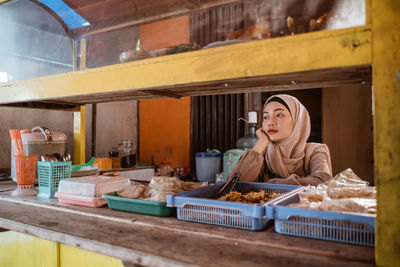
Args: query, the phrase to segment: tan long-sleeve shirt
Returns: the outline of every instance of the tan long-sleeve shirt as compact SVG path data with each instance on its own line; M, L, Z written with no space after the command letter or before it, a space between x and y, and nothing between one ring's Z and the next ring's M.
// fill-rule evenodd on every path
M306 185L316 185L324 182L332 178L332 173L330 169L329 159L326 153L320 152L316 152L309 156L310 158L307 169L303 164L303 166L287 177L278 177L269 170L268 169L264 156L253 150L249 150L241 157L237 164L233 169L228 178L229 180L234 172L240 172L240 181L251 182L263 182L281 184Z

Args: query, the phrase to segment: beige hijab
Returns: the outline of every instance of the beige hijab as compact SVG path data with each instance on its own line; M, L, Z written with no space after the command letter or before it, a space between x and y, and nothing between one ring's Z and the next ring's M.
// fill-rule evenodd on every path
M294 126L291 135L287 138L279 143L271 143L266 150L265 158L268 168L276 175L283 178L287 178L291 174L298 173L299 169L303 169L307 172L303 175L307 176L311 155L317 152L327 153L329 168L331 171L331 167L329 151L326 145L315 143L305 143L309 137L311 129L310 117L307 110L296 98L289 95L279 94L270 97L265 103L264 108L270 99L274 97L277 97L283 100L289 108L293 121Z

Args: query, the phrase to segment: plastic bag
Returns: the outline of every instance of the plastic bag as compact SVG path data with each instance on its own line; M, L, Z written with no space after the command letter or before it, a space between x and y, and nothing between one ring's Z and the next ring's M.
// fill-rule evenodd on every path
M154 191L165 192L178 193L183 191L182 186L183 181L182 181L175 177L169 177L161 176L159 177L153 177L153 178L149 184L149 188L156 190Z
M129 198L150 200L151 201L166 202L167 195L174 194L198 188L207 185L207 183L184 182L175 177L165 177L162 176L158 177L153 177L153 178L147 187L143 184L136 182L130 181L130 184L125 186L118 192L118 196L123 197Z
M130 181L130 183L122 188L118 193L118 196L128 198L132 198L136 199L145 196L145 193L147 190L146 186L142 184L135 182Z
M375 199L367 198L344 198L342 199L336 199L324 200L320 205L320 209L322 210L333 211L343 211L363 213L368 213L375 214L376 212L376 201Z
M299 202L288 205L291 207L314 209L333 211L342 211L368 213L376 213L376 187L368 186L368 182L362 180L349 168L340 173L330 180L317 186L307 186L304 191L299 193Z

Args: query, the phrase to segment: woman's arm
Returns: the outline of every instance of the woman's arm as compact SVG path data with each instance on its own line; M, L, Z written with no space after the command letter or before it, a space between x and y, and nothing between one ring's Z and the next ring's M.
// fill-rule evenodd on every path
M247 182L253 182L257 180L260 174L263 170L264 157L263 154L266 148L270 143L268 136L263 132L262 128L257 130L256 134L258 138L257 142L252 149L243 154L236 165L231 172L228 177L228 182L234 173L239 172L240 176L239 180Z
M285 184L300 185L304 186L305 185L317 185L326 181L332 178L332 173L329 166L329 159L326 153L322 152L316 152L311 156L310 163L309 167L310 175L303 177L301 177L295 174L291 174L286 178L276 178L267 180L268 183Z
M253 149L251 149L243 154L239 160L236 165L232 170L227 179L229 181L234 173L239 172L240 176L239 180L243 182L256 182L262 170L264 159L264 157Z

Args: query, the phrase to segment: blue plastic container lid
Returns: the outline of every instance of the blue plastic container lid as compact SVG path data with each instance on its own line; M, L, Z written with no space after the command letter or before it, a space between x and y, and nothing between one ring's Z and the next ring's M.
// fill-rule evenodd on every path
M221 154L219 153L213 153L199 152L200 153L196 153L196 157L221 157Z

